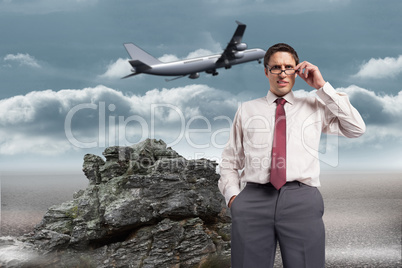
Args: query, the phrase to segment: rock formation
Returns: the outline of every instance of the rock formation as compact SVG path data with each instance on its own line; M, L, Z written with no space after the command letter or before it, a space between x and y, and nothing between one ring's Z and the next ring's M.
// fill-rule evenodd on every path
M216 172L216 163L207 159L187 160L170 148L162 141L148 139L131 147L108 147L103 154L106 159L90 154L84 156L83 170L89 181L88 187L74 194L73 200L49 208L42 221L31 234L25 236L24 241L37 248L43 258L35 260L42 267L111 267L210 267L229 267L230 251L230 219L223 199L217 187L219 176Z

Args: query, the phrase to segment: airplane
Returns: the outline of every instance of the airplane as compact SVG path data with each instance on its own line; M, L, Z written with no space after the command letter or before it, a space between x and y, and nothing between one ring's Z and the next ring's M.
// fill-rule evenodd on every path
M222 68L229 69L234 65L240 64L256 60L260 63L265 54L265 51L259 48L247 49L247 44L241 42L246 28L246 25L236 20L238 26L231 40L226 47L222 54L213 55L177 61L165 63L160 61L137 46L132 43L125 43L124 46L132 59L128 61L132 67L132 73L122 78L126 78L137 75L142 73L146 74L164 76L178 76L172 79L165 79L166 81L170 81L187 76L192 79L196 79L200 76L200 72L205 72L214 76L218 75L217 69Z

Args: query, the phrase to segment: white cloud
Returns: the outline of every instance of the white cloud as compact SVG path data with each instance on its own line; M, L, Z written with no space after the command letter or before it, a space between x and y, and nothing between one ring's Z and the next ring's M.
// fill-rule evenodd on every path
M160 60L162 62L171 62L178 61L181 59L179 58L175 55L171 54L164 54L164 55L158 58L158 60Z
M396 76L402 73L402 55L398 56L400 57L394 58L390 57L382 58L375 59L373 58L368 61L360 66L360 70L353 76L359 78L380 79L387 78L391 78Z
M337 88L336 90L340 92L346 92L353 106L358 110L366 124L367 128L365 133L357 139L341 139L340 147L354 148L358 150L362 148L379 149L385 147L384 144L390 143L392 141L397 147L399 143L402 146L402 125L399 123L402 122L402 90L396 95L379 95L372 91L354 85L352 85L345 88ZM315 90L308 92L304 90L298 90L293 93L298 97L310 97L315 95Z
M293 92L296 97L301 97L299 98L305 97L309 97L316 96L316 90L307 91L303 89L298 89L300 90L294 90Z
M162 138L168 143L175 143L186 142L185 134L188 128L193 129L199 127L205 129L210 125L211 131L222 125L229 126L228 121L232 118L237 107L236 97L229 93L214 89L204 85L190 85L185 87L166 89L154 89L141 96L134 95L130 96L104 86L79 90L43 91L31 92L26 95L0 100L0 154L9 155L30 153L39 154L60 154L81 148L89 148L111 146L116 144L125 145L135 143L148 137ZM226 117L228 120L215 120L217 116ZM209 135L204 135L205 144L210 139Z
M190 59L199 57L203 57L215 54L217 54L218 53L214 53L209 50L205 49L198 49L194 51L189 53L186 57L181 59L175 55L171 54L166 54L159 58L158 59L163 62L170 62L182 60L186 59Z
M185 58L188 59L200 57L203 57L208 56L214 54L214 53L209 50L205 49L199 49L197 50L192 52L188 54L189 55Z
M77 90L72 89L56 91L51 90L31 92L25 95L0 100L0 155L62 155L72 152L85 153L89 150L102 150L105 146L134 144L148 137L162 139L185 157L211 157L219 158L222 148L227 140L230 126L238 106L239 96L204 85L195 84L183 87L155 89L149 91L142 95L129 95L101 85L96 87ZM341 139L340 148L352 149L357 152L361 150L382 150L390 140L397 146L402 145L402 91L395 95L378 95L371 91L353 85L346 88L336 89L348 93L352 103L362 115L367 125L367 132L359 139ZM294 93L299 96L311 96L312 92L300 90Z
M3 60L6 61L11 62L15 62L19 64L20 65L27 66L35 68L39 68L41 67L37 60L32 56L28 54L25 54L19 53L17 54L9 54L5 56Z
M114 62L111 62L107 67L107 71L103 74L99 76L101 77L110 79L119 78L120 78L129 74L130 74L131 66L128 61L130 59L124 59L120 58Z
M208 53L211 54L211 53L213 54L222 53L224 49L220 43L216 41L215 40L210 32L203 32L202 31L201 36L203 47L209 51ZM226 47L226 44L225 45Z
M346 139L342 140L342 145L356 148L377 149L381 149L392 144L395 146L402 146L402 126L400 123L402 120L402 90L396 95L379 95L372 91L353 85L346 88L338 88L337 90L347 93L353 106L357 109L362 116L367 126L366 133L357 139Z
M182 60L186 59L190 59L199 57L203 57L215 54L219 54L217 53L213 53L212 51L205 49L198 49L194 51L189 53L185 58L179 58L178 56L171 54L166 54L161 57L157 58L161 61L164 62L170 62Z
M393 123L397 123L399 124L402 120L402 90L396 95L379 95L372 91L359 87L355 85L352 85L346 88L338 88L337 90L347 93L352 103L357 110L361 113L363 117L369 124L384 125Z

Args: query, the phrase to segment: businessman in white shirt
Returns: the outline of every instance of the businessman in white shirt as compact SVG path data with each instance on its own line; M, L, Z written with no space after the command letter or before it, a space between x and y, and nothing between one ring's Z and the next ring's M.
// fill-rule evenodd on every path
M231 210L232 220L231 244L232 250L232 268L266 268L273 267L277 243L279 242L284 268L322 268L325 264L325 231L322 219L324 208L322 197L318 189L320 185L319 176L320 171L318 153L321 133L333 134L353 138L358 137L365 132L365 124L357 110L351 105L346 94L338 92L322 77L318 67L306 61L300 63L296 51L287 44L279 43L269 48L264 58L264 70L270 86L267 96L243 103L239 108L234 119L229 141L223 152L220 167L221 177L219 181L219 188ZM318 97L296 98L292 91L297 76L303 79L307 84L316 89ZM241 182L247 185L241 190Z

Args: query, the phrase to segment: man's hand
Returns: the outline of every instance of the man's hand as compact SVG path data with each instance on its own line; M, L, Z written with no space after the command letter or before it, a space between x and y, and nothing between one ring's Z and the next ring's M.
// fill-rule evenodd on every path
M304 62L298 64L295 68L296 71L297 69L297 73L307 84L316 89L319 89L323 87L325 83L325 81L322 76L320 72L318 67L306 61L302 61Z
M232 196L228 204L229 209L230 208L232 204L232 203L234 200L236 196L235 194L234 196Z

